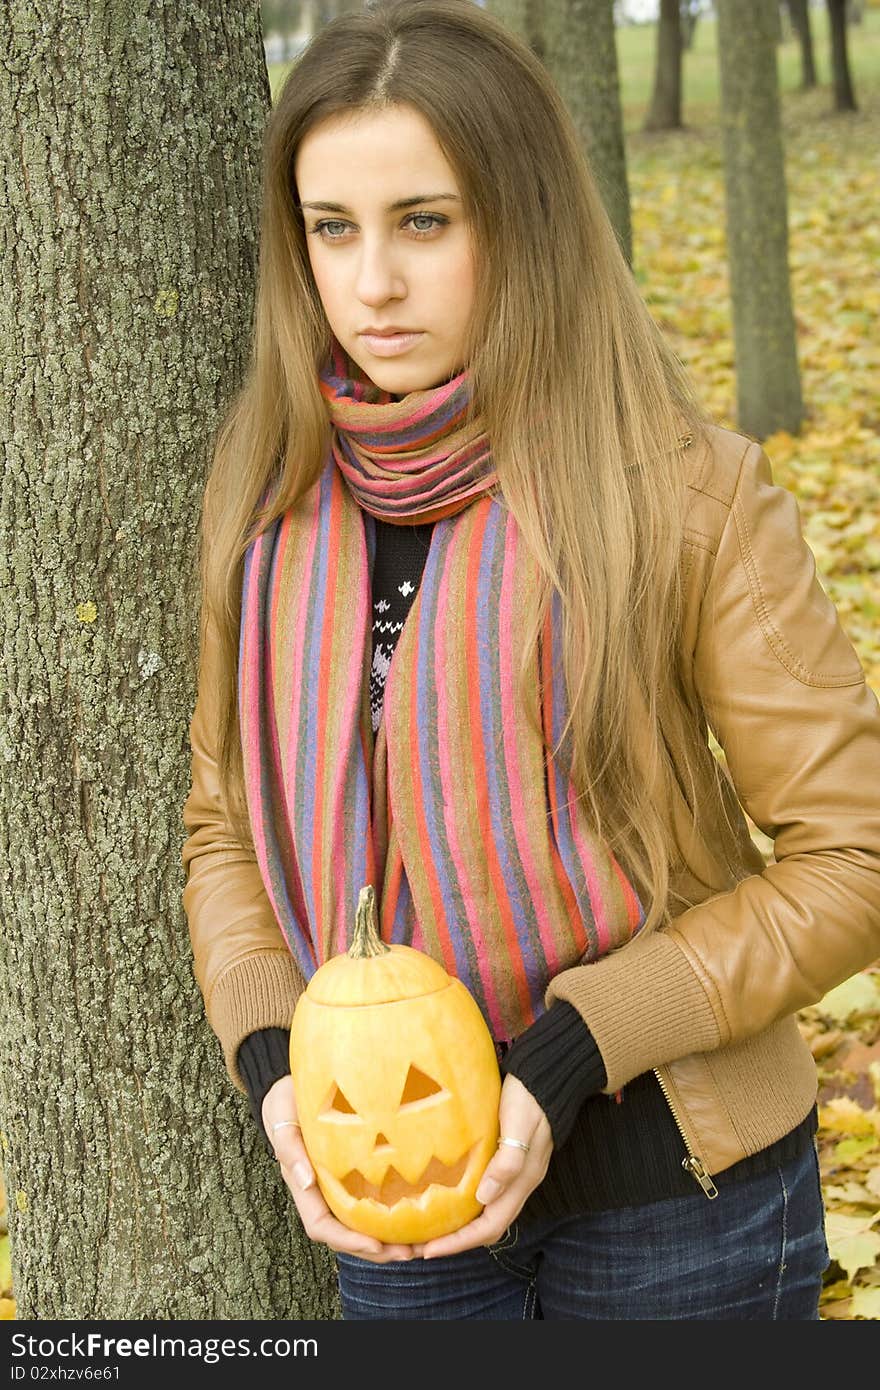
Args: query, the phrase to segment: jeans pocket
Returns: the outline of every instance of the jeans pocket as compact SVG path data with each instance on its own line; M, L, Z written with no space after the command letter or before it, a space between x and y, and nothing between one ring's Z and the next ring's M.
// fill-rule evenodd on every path
M493 1254L510 1251L515 1248L519 1235L519 1227L516 1220L509 1225L507 1229L497 1242L491 1244L486 1248Z

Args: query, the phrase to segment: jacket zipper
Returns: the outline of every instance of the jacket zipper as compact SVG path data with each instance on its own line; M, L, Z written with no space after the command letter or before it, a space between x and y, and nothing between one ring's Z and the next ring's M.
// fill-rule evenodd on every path
M693 1176L700 1186L707 1198L711 1200L718 1196L718 1190L709 1174L703 1161L694 1151L686 1135L666 1084L658 1067L653 1070L680 1133L688 1155L682 1160L682 1167Z

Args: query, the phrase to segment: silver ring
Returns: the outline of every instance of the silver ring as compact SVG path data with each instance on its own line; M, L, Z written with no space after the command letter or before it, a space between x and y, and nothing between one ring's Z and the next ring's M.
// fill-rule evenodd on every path
M531 1146L527 1143L514 1138L506 1137L501 1137L498 1141L498 1145L503 1145L519 1149L527 1153Z
M301 1128L301 1127L297 1121L289 1120L283 1120L273 1124L271 1127L271 1132L274 1133L279 1129L286 1126L291 1126Z

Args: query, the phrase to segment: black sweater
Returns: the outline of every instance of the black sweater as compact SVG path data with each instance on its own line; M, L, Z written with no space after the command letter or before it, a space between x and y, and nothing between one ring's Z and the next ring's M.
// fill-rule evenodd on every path
M557 1001L515 1040L497 1043L502 1074L514 1074L534 1096L547 1115L555 1147L545 1179L528 1199L519 1219L569 1215L700 1194L696 1180L681 1167L687 1149L653 1071L635 1078L614 1097L603 1094L607 1074L597 1044L580 1014L566 1001ZM373 576L373 650L370 693L374 733L380 720L385 679L393 651L422 576L434 525L399 526L377 520ZM239 1047L237 1059L254 1119L264 1135L261 1112L263 1098L274 1082L289 1072L289 1030L274 1027L251 1034ZM730 1167L713 1179L719 1188L785 1163L811 1141L817 1127L816 1106L802 1123L776 1143Z

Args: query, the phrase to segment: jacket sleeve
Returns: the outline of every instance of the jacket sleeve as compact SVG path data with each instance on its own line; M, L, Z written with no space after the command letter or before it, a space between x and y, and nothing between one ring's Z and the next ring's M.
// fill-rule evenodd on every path
M190 726L192 758L191 789L181 813L188 835L180 853L186 876L183 901L194 957L194 972L205 1003L206 1016L222 1047L227 1070L237 1089L247 1092L236 1062L241 1040L258 1030L274 1027L289 1028L296 1001L306 984L288 948L264 888L253 846L238 842L226 818L219 780L216 750L218 737L217 651L213 624L203 624L197 699Z
M747 448L704 596L695 655L694 677L709 723L721 746L740 801L757 826L774 841L774 862L732 887L685 911L666 929L638 937L595 963L566 970L550 981L545 1000L566 999L578 1009L595 1037L608 1073L605 1091L610 1094L638 1074L686 1055L732 1044L821 999L828 990L880 957L880 707L833 604L819 582L793 493L773 483L769 460L759 445Z

